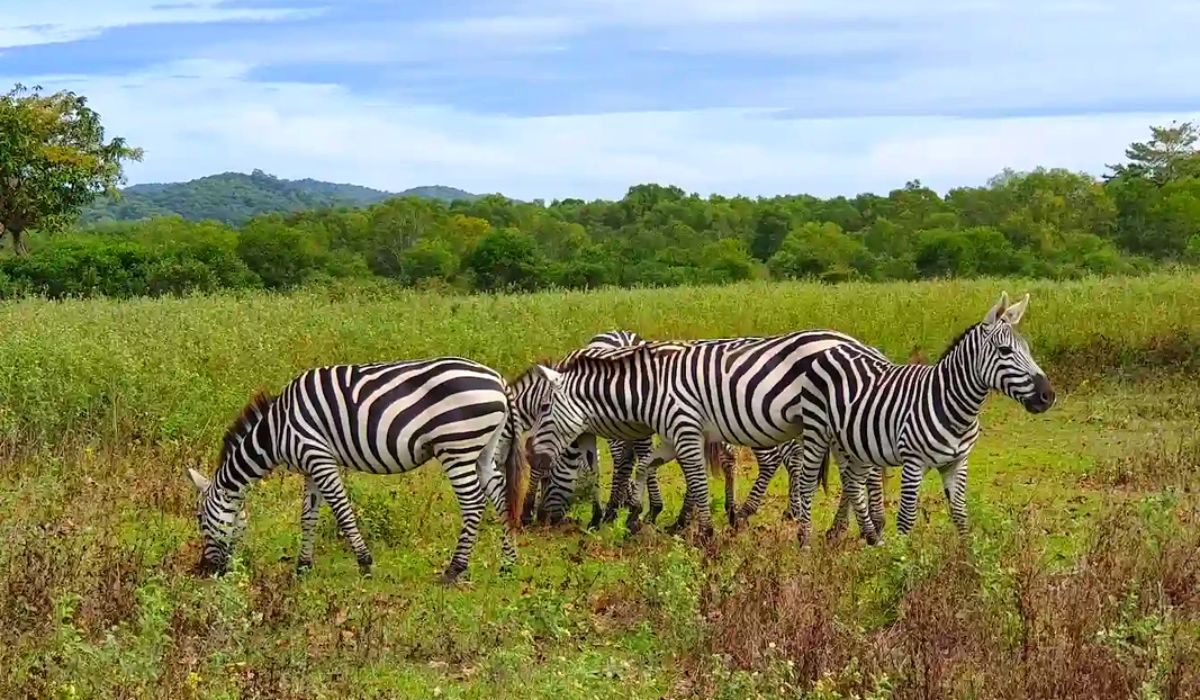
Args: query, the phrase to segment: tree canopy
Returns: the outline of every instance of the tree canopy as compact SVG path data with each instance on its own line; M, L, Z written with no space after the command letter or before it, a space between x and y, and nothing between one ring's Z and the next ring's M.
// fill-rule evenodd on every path
M141 150L129 147L120 137L107 140L98 114L87 106L86 98L67 91L43 94L39 88L28 89L18 85L0 97L0 237L6 233L12 237L14 251L26 252L23 235L28 229L55 230L73 223L80 209L102 192L113 190L122 180L122 161L141 159Z

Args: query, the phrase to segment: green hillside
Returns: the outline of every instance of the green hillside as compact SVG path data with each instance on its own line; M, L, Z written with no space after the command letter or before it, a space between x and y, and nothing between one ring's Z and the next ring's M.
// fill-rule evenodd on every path
M179 183L156 183L136 185L123 189L120 197L100 199L81 214L81 223L88 224L109 221L131 221L167 215L178 215L193 221L209 219L231 224L240 224L259 214L273 212L287 212L338 206L365 206L395 197L410 196L447 202L461 199L476 200L479 196L455 188L443 186L422 186L399 192L389 192L356 185L325 182L311 179L284 180L255 169L251 174L228 172Z

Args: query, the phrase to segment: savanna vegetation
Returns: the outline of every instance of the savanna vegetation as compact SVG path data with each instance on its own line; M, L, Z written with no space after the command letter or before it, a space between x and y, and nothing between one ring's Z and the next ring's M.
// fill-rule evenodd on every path
M465 296L416 291L315 289L279 295L230 293L182 298L0 302L0 614L0 697L139 697L972 698L1185 698L1200 695L1200 391L1200 277L1178 272L1070 281L1005 279L832 285L758 281L718 287ZM831 325L872 342L895 358L936 357L956 333L983 314L1001 289L1033 296L1022 330L1061 394L1056 408L1035 417L999 396L989 401L967 491L973 531L965 540L953 532L935 476L928 480L913 535L900 539L893 524L897 479L888 483L889 523L884 546L871 548L853 539L798 548L794 525L781 522L785 483L779 477L762 512L739 533L722 526L707 549L650 529L629 539L620 521L600 530L529 528L520 534L521 560L513 574L499 573L499 527L489 518L465 585L447 590L435 583L458 528L457 508L445 478L434 464L405 476L348 475L353 502L377 562L373 578L363 579L326 511L321 517L315 569L296 577L300 478L272 475L249 495L250 529L230 575L199 579L194 493L184 468L212 471L223 429L257 386L276 389L302 368L330 363L461 353L513 375L533 360L577 348L599 329L630 328L652 338L712 337ZM683 494L677 468L661 469L671 519ZM816 503L817 529L828 523L836 502L836 479ZM748 489L754 465L740 453L738 492ZM723 509L721 488L714 484L714 510Z

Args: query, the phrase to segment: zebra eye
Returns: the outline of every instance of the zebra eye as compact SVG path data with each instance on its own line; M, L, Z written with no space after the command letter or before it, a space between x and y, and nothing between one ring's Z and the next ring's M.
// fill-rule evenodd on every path
M1013 355L1014 349L1010 346L998 346L997 350L1001 357L1009 357Z

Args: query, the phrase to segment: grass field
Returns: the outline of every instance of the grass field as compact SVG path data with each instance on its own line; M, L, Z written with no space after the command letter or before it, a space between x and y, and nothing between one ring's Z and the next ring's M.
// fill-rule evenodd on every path
M0 307L0 697L114 697L773 698L1200 698L1200 275L1174 274L1062 283L1003 280L876 285L748 284L734 287L469 298L356 292L129 301L11 302ZM989 399L967 489L973 533L964 541L952 531L935 475L926 482L918 525L906 540L894 533L895 478L888 485L888 527L884 546L870 549L853 538L798 549L794 527L781 521L786 480L778 476L766 506L742 532L722 528L707 549L650 529L629 539L620 523L590 534L575 526L525 529L519 539L521 562L512 574L499 573L499 526L487 519L466 584L449 590L434 584L454 544L459 512L444 476L434 465L400 477L349 476L353 504L377 564L373 578L361 579L327 512L321 515L315 569L301 578L292 573L299 536L299 477L273 475L250 492L250 530L230 575L201 580L190 572L199 554L188 465L212 472L223 429L257 386L276 390L302 368L319 364L452 354L470 356L512 376L533 360L573 350L601 329L628 328L653 338L716 337L828 326L854 334L900 360L918 352L933 360L958 332L981 317L1002 290L1033 295L1022 329L1061 395L1055 409L1034 417L1003 397ZM665 467L666 522L676 514L682 489L677 468ZM837 497L836 482L815 503L817 530L828 524ZM748 453L740 454L738 492L744 495L755 473ZM714 482L714 510L722 509L721 488Z

